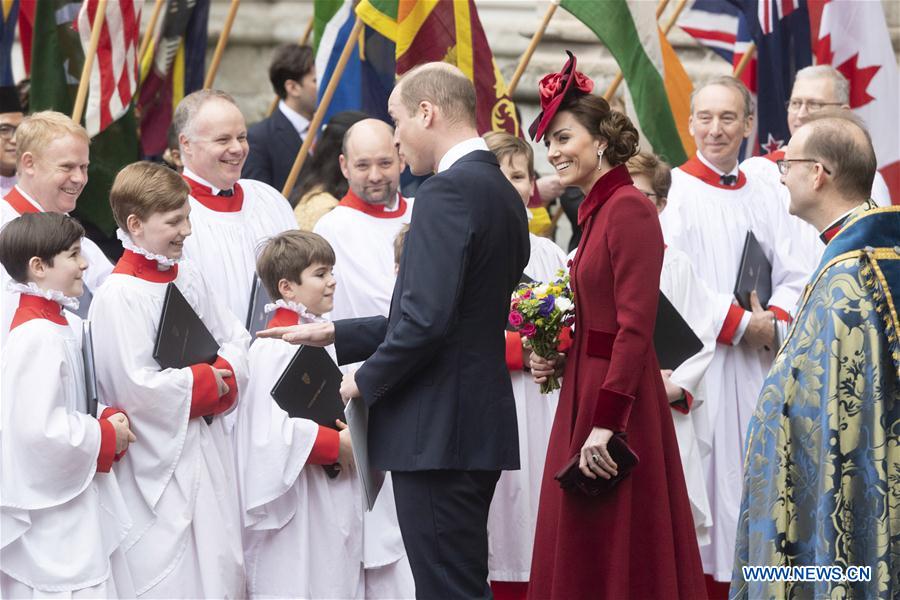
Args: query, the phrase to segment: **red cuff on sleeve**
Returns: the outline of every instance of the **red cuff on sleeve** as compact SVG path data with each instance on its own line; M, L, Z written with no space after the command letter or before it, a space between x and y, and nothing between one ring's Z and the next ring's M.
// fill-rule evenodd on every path
M732 345L733 340L745 312L739 305L731 304L722 327L717 338L717 342L726 345Z
M313 447L307 460L308 464L329 465L336 463L338 459L340 439L339 434L336 430L326 427L320 425Z
M779 307L771 305L766 309L774 313L776 320L782 321L787 323L791 323L792 319L789 313Z
M128 417L127 413L123 409L112 407L105 408L100 417L100 419L106 420L113 415L121 413ZM123 456L124 457L127 452L127 448L120 453L115 454L114 462L119 462ZM130 419L129 424L130 426Z
M593 426L612 430L614 432L620 432L625 431L633 400L632 396L613 391L606 388L601 388L596 401L592 422Z
M505 336L506 344L505 357L507 369L512 372L515 371L521 371L524 367L522 343L520 334L516 332L507 331Z
M219 405L216 412L217 414L228 410L233 405L237 398L238 394L238 386L234 374L234 370L230 364L225 358L218 356L212 367L227 370L231 372L232 376L224 379L230 390L219 399Z
M684 399L675 400L677 401L670 403L670 407L675 410L683 414L688 414L692 407L693 401L693 397L690 393L683 389Z
M218 395L218 390L214 374L209 364L202 363L190 366L193 376L193 382L190 414L190 418L195 418L215 414L219 400Z
M572 337L572 331L570 327L563 327L560 332L560 338L559 343L557 347L557 351L561 353L566 353L571 347L573 342Z
M97 461L97 472L108 473L111 469L115 458L116 442L116 434L112 423L105 419L99 419L98 422L100 426L101 434L101 443Z

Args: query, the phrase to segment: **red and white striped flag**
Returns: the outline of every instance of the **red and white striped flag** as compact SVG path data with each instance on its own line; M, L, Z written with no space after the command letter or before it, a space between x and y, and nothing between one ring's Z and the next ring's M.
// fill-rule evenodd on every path
M107 3L97 51L90 74L90 84L85 115L86 128L90 136L95 136L126 113L139 84L139 66L137 54L140 46L140 23L143 0L112 0ZM89 46L92 27L100 0L84 0L78 16L78 30L86 53Z

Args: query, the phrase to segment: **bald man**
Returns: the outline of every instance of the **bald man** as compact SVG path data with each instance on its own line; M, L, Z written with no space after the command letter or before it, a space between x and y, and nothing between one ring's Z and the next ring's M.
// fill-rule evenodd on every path
M393 142L394 128L378 119L366 119L355 124L346 132L339 160L342 172L349 184L349 190L334 209L320 218L313 230L328 241L334 249L336 260L333 270L337 283L331 315L332 320L381 315L387 318L396 278L394 255L394 241L401 228L410 222L414 200L402 197L399 192L400 175L405 166ZM412 598L415 590L398 524L391 480L389 473L373 510L364 514L364 551L366 598ZM343 367L345 372L354 367Z
M731 590L732 599L773 597L820 598L828 597L897 598L900 593L900 546L892 513L900 492L900 455L895 446L900 423L900 362L896 334L900 326L894 306L900 295L900 206L878 208L869 198L877 163L871 141L860 121L844 110L830 115L823 112L796 130L778 164L782 181L790 193L790 211L819 231L825 250L801 302L795 322L766 379L748 429L743 489ZM781 567L858 566L871 569L857 576L840 574L818 581L745 580L743 566Z

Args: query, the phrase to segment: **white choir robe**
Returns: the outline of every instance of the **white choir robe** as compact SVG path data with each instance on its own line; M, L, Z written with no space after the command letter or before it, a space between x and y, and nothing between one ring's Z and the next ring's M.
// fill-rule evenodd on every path
M708 458L712 448L712 432L709 427L705 388L703 379L715 353L717 327L713 320L715 296L697 276L687 255L675 248L666 247L660 279L660 290L685 320L703 344L703 348L673 371L670 380L691 395L693 399L688 415L672 408L671 412L678 442L680 455L699 545L709 544L709 530L712 525L712 515L707 493L703 461Z
M516 406L519 446L520 470L503 471L498 481L488 515L489 577L491 581L529 581L541 482L550 433L559 397L558 390L544 395L530 374L520 370L509 372ZM566 255L553 241L529 233L531 254L523 273L538 282L549 282L558 278L558 270L566 268Z
M249 309L252 282L256 267L256 260L258 253L267 240L284 231L297 228L297 223L289 203L277 190L260 181L242 179L237 182L243 192L243 203L240 211L224 212L209 208L198 200L193 191L190 197L192 234L184 241L184 257L195 261L202 271L211 288L241 322L245 324ZM209 187L208 183L186 169L185 176Z
M355 472L340 473L333 481L325 473L321 465L306 463L317 435L319 425L309 420L289 417L272 398L271 390L297 351L298 347L277 339L256 339L249 350L250 382L236 410L235 441L237 469L242 508L244 549L249 595L255 598L364 598L362 507Z
M133 596L134 591L121 544L132 524L114 473L97 473L97 461L102 440L98 421L87 413L81 342L69 326L57 324L46 319L32 319L14 328L7 341L2 358L2 421L0 437L2 448L2 480L0 506L0 598L65 597L77 598L112 598Z
M394 258L394 241L401 228L410 223L414 202L412 198L398 198L391 210L367 209L350 191L340 204L320 218L312 231L324 237L334 249L336 260L333 270L337 283L334 294L334 305L329 317L333 320L380 315L388 317L396 276ZM414 598L414 584L398 523L390 473L386 473L385 481L372 511L364 513L364 561L366 569L367 597L392 598ZM360 365L346 365L341 368L344 373L356 369ZM367 214L364 210L378 214Z
M81 240L82 254L88 266L83 275L84 286L92 293L96 291L112 271L112 264L95 242L86 237ZM10 326L19 301L19 293L7 290L7 286L11 279L5 268L0 265L0 314L3 318L0 322L0 345L4 342L9 333ZM13 207L9 202L0 200L0 231L8 223L22 214ZM21 198L33 207L33 212L44 212L40 205L17 187L12 192L18 192ZM81 320L75 319L73 323L80 324ZM76 325L76 333L81 330Z
M220 414L208 425L202 417L189 419L194 379L190 368L161 370L152 355L167 285L129 275L113 273L95 296L90 311L100 400L121 407L128 413L137 440L116 467L119 483L135 524L125 541L126 555L138 596L161 598L233 598L245 595L237 484L234 472L233 451ZM195 264L182 259L174 282L220 345L219 355L231 364L238 387L238 401L247 385L249 333L214 294Z
M717 334L725 343L719 343L705 378L708 427L713 433L713 450L705 464L707 475L707 490L712 512L711 544L701 547L704 570L718 581L731 580L737 521L741 499L744 437L764 379L774 357L773 351L755 350L739 342L750 314L732 307L734 289L746 233L752 230L772 265L772 296L768 304L787 314L795 305L806 279L806 273L783 242L791 237L791 228L783 206L768 184L758 178L748 178L742 172L737 186L728 188L718 185L718 175L695 158L673 171L667 207L659 217L667 244L686 252L698 275L716 295L713 319L721 327ZM705 182L698 173L710 173Z

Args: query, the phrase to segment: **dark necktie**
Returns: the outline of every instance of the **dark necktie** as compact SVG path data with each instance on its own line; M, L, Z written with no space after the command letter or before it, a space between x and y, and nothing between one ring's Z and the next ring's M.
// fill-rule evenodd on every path
M224 189L219 191L217 195L219 196L226 197L232 197L234 193L234 191L232 190L224 190Z
M733 175L721 175L720 178L720 184L727 186L734 186L737 182L737 176Z

